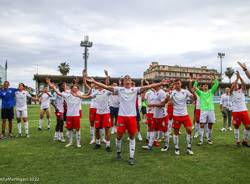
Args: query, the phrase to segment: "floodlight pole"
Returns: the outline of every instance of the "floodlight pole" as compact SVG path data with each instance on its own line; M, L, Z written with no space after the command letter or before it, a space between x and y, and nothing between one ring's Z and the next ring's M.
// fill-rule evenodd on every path
M87 74L87 60L89 55L88 50L88 48L91 48L93 44L94 43L89 41L89 36L87 35L85 36L84 37L84 41L81 41L80 46L83 47L84 47L84 51L83 55L84 61L84 68Z
M87 60L89 55L88 50L88 48L91 48L93 44L94 43L89 41L89 36L87 35L84 36L84 41L81 41L80 44L81 47L84 47L83 60L84 58L84 68L87 75ZM85 94L87 92L85 87L84 86L84 90Z
M225 53L219 52L218 53L218 57L220 60L220 70L221 82L222 80L222 74L223 76L222 71L222 59L225 57ZM222 92L221 89L219 87L219 93L221 96Z
M225 53L218 52L220 53L218 53L218 57L220 60L220 71L221 81L222 79L222 60L225 56Z

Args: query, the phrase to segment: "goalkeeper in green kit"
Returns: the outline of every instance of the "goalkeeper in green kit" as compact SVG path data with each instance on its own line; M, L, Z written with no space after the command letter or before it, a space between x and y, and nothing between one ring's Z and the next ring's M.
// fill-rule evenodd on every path
M208 84L205 83L200 85L201 87L201 91L198 87L198 84L197 80L195 81L194 86L196 94L200 97L200 107L201 111L200 118L200 128L199 132L200 138L200 142L197 144L201 146L203 144L204 130L204 124L208 123L208 131L207 129L208 135L208 144L213 144L212 139L212 127L215 122L214 104L213 99L215 93L218 88L219 84L219 81L216 79L215 74L212 74L212 80L213 80L211 89L208 89Z

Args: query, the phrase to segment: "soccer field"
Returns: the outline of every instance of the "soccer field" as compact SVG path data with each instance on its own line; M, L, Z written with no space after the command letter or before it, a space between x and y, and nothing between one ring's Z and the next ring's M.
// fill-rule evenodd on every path
M15 138L0 140L0 183L3 183L3 179L8 177L15 178L28 178L33 177L38 182L21 182L24 183L81 183L85 184L94 183L112 183L116 184L123 183L131 183L135 184L140 183L172 183L194 183L198 184L203 183L207 183L211 184L220 183L245 184L250 182L250 177L249 173L250 167L250 149L245 147L236 147L234 141L234 136L233 132L220 133L219 129L223 126L221 116L218 105L216 111L217 122L213 130L214 143L212 146L205 143L201 148L195 144L199 141L194 138L193 145L193 150L195 154L192 156L185 154L186 145L185 138L186 137L183 128L180 140L181 156L174 155L174 146L171 138L171 149L166 153L162 153L159 148L155 148L150 152L140 149L145 142L136 141L136 164L133 166L128 165L127 161L129 156L128 143L126 136L123 140L122 155L124 160L120 161L115 161L115 142L114 135L111 140L112 148L112 153L105 152L103 144L101 150L93 150L93 145L89 145L89 135L88 108L84 105L81 133L82 148L71 147L65 148L64 143L54 142L53 139L55 123L55 119L54 114L52 120L52 130L37 131L39 107L34 105L29 106L29 118L31 138ZM142 125L144 139L145 137L146 125ZM14 135L17 131L16 122L14 122ZM190 116L192 115L193 107L189 107ZM12 183L18 183L17 181Z

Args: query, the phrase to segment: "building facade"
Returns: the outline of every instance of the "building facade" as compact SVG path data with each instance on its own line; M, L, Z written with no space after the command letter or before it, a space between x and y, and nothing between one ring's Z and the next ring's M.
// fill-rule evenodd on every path
M152 62L148 69L143 74L145 79L151 79L160 80L165 78L172 79L180 79L183 81L188 81L188 80L192 74L193 78L199 77L200 78L202 82L209 82L210 80L209 76L213 73L216 75L219 80L221 80L220 74L214 69L209 69L205 66L199 67L184 67L177 65L173 66L165 65L161 65L157 62Z
M81 91L84 91L83 81L82 80L82 76L72 76L52 75L45 75L35 74L34 77L34 79L36 83L36 92L37 92L43 89L44 85L46 85L46 81L45 83L46 78L50 78L52 81L53 82L57 84L61 82L66 82L70 87L72 84L74 79L78 78L79 80L79 86ZM218 90L215 95L219 96L220 94L224 92L226 87L230 87L232 85L229 83L220 82L220 85ZM187 77L183 78L182 77L183 81L182 84L183 88L188 88L189 83L187 79L189 78ZM132 78L132 79L136 84L136 86L140 86L141 84L141 78ZM93 77L94 79L98 81L103 82L105 81L105 77ZM246 90L246 95L249 96L250 96L250 84L246 84L247 92ZM120 78L115 78L115 77L110 79L110 83L111 83L115 82L118 83ZM158 77L154 77L156 78L150 78L152 81L157 82L161 81L162 78ZM175 77L168 77L172 79L175 78ZM166 79L166 75L161 77L165 77ZM196 76L193 73L194 77ZM176 77L177 78L178 78L178 74ZM198 71L197 73L194 73L197 75ZM212 84L208 85L211 86L211 85ZM205 78L204 81L206 80Z

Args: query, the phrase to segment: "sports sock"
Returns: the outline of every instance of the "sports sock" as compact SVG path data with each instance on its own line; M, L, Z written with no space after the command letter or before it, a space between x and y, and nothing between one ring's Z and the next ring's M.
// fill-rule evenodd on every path
M57 138L58 138L58 132L55 132L54 137Z
M204 132L204 128L201 128L200 126L199 132L200 138L200 142L203 142Z
M39 128L42 128L43 123L43 119L39 119Z
M73 131L72 130L68 130L68 133L69 143L73 143Z
M135 146L136 144L135 139L130 139L129 142L130 158L134 158L135 150Z
M235 127L234 131L236 142L240 142L240 133L239 129L236 129Z
M179 136L177 135L173 135L173 140L175 147L175 149L179 149Z
M209 138L208 133L208 124L206 122L204 125L204 132L206 136L207 140Z
M30 134L29 133L29 125L28 121L26 122L24 122L24 126L26 135Z
M212 138L212 129L208 128L207 130L208 136L208 140L210 140L211 142Z
M49 130L51 126L51 120L49 119L47 119L48 126Z
M110 140L108 141L106 141L106 147L110 147Z
M191 149L192 145L192 135L191 134L187 134L186 138L187 144L187 148L190 149Z
M94 132L95 130L94 126L91 126L90 129L90 134L91 140L94 140L95 138Z
M150 136L150 132L147 131L147 135L145 136L148 138L146 138L149 142Z
M60 132L60 136L61 140L64 140L64 136L63 132Z
M122 140L120 139L119 141L116 137L116 148L118 153L122 152L121 151Z
M18 130L18 134L21 134L22 132L21 122L17 124Z
M157 131L156 139L160 139L160 131Z
M195 133L198 132L199 132L199 127L200 127L199 123L196 122L195 127Z
M102 144L101 143L100 139L96 139L96 144L98 145Z
M149 132L149 138L150 136L148 146L152 147L155 139L155 135L156 133L154 130L153 132Z
M169 132L167 132L169 131L165 132L165 146L169 146Z
M163 136L163 132L161 130L159 133L159 138L161 139Z
M248 142L248 140L249 130L244 129L243 134L243 140L244 142Z
M77 132L76 130L76 136L77 144L80 145L81 134L79 129Z

